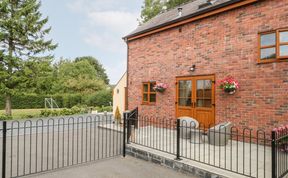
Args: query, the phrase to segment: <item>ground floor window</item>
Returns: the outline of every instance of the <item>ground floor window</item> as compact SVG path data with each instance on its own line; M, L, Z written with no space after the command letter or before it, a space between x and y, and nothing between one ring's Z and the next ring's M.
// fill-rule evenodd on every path
M142 86L142 103L145 104L155 104L156 102L156 91L152 88L155 86L156 82L144 82Z

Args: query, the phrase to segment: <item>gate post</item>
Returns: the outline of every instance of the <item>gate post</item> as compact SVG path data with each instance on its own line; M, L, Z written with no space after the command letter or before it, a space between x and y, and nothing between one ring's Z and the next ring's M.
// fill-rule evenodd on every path
M177 143L176 148L177 153L176 156L176 160L181 160L180 155L180 119L177 119L176 130L177 128L176 133L176 139L177 137L176 145Z
M122 152L124 158L126 155L126 128L127 114L125 111L123 114L123 154Z
M127 112L127 144L130 144L131 130L131 118L129 117L131 113L129 112Z
M2 148L2 178L5 178L6 176L6 144L7 128L7 122L5 121L3 121L3 133Z
M272 178L277 178L277 155L276 140L276 131L272 131L272 133L271 137L272 137L271 148L272 154L271 152L272 156Z

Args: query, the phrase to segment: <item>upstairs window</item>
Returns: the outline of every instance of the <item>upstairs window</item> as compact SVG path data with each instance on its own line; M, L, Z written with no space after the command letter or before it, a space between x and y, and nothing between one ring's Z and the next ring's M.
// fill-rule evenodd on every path
M259 43L260 47L259 52L259 58L258 62L263 63L280 61L284 59L288 59L288 29L284 30L278 30L269 32L261 33L259 35Z
M281 31L279 31L279 52L278 54L279 58L283 58L288 59L288 28L285 32L285 30Z
M155 86L156 82L144 82L142 88L143 86L142 91L142 103L145 104L155 104L156 102L156 91L152 88Z

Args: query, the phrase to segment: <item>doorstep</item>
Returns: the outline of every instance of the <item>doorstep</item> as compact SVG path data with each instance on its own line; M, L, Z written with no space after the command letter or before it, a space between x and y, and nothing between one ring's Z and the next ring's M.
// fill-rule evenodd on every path
M150 148L149 148L132 143L127 145L126 150L126 154L140 159L158 164L172 169L183 173L203 178L232 178L230 177L237 178L247 178L249 177L245 176L225 170L212 166L191 160L183 158L180 159L182 160L175 160L176 156L171 154L166 153Z

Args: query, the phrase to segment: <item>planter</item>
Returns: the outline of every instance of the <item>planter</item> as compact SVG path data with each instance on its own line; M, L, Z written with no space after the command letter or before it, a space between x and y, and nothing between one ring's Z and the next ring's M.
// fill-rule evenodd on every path
M156 92L162 93L167 89L162 88L158 88L157 87Z
M231 95L235 94L236 93L236 89L232 88L234 89L227 88L223 90L226 92L224 93L227 93Z
M229 94L231 95L235 94L236 90L239 89L239 85L238 81L236 81L233 77L229 76L224 79L219 81L219 88L223 90L224 92Z
M164 83L160 83L156 84L153 88L156 92L163 93L168 87L168 85Z

